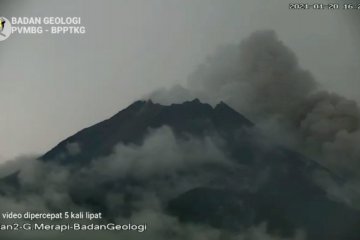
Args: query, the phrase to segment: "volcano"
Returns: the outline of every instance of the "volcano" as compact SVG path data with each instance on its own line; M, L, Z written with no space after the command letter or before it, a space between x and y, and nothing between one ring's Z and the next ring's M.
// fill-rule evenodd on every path
M131 149L131 153L137 154L147 142L148 137L158 130L167 127L177 143L185 145L189 151L204 152L202 161L195 162L194 157L186 152L180 152L176 149L167 149L168 145L164 140L163 147L158 149L158 155L163 156L162 151L175 152L186 160L177 170L170 173L167 169L140 178L130 171L126 174L114 172L111 178L105 178L92 171L91 184L85 180L73 184L66 190L72 201L77 205L95 211L101 211L109 219L113 219L120 215L124 217L129 216L136 208L133 203L139 200L133 189L153 190L160 199L162 210L182 222L209 226L216 229L223 229L230 232L241 232L253 226L266 223L269 234L280 235L286 237L293 236L298 229L303 230L309 240L360 240L360 212L339 201L329 198L326 191L314 180L321 173L339 184L343 181L330 171L315 161L306 157L295 151L273 143L261 134L254 123L222 102L214 107L196 100L166 106L148 101L137 101L107 120L82 130L61 142L37 160L46 164L55 164L68 169L75 179L86 179L82 169L91 167L102 168L106 161L115 158L121 163L129 155L115 155L119 149ZM210 148L217 148L221 153L221 157L227 159L226 164L216 160L217 155L205 154L206 150L193 143L210 141L214 143ZM110 193L122 193L122 203L116 208L108 206L106 202ZM152 158L145 155L137 155L133 160L150 166ZM16 174L3 179L1 187L15 181ZM166 191L161 188L170 183L174 191ZM143 165L139 164L131 171L141 171ZM183 187L177 187L184 182L188 183ZM21 188L20 184L14 184L15 188ZM215 161L206 161L211 158Z

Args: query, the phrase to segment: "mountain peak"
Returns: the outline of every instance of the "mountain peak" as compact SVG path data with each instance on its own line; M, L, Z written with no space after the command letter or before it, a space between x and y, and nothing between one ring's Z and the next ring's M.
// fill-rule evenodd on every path
M192 103L201 103L199 99L197 98L195 98L195 99L190 102Z
M252 127L253 123L224 103L220 103L214 108L210 105L206 103L202 103L197 99L179 104L173 104L169 106L153 103L151 99L144 101L145 100L137 101L108 119L92 126L84 129L60 143L54 148L45 154L42 159L47 160L56 159L73 162L108 155L113 151L114 146L120 143L127 144L141 144L148 133L149 129L155 129L164 126L168 126L178 135L189 135L204 136L209 132L217 132L219 133L230 132L243 127ZM74 155L68 154L68 145L76 143L81 147L81 153Z
M229 107L225 102L221 101L214 107Z

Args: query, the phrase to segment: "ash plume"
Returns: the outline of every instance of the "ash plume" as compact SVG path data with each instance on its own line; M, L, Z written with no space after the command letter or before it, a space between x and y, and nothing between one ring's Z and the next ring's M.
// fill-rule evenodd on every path
M0 211L5 212L9 210L43 212L102 210L107 218L117 223L148 223L151 230L141 234L124 232L121 236L127 239L177 239L282 240L289 239L302 240L307 239L307 234L314 234L308 239L316 239L317 230L312 227L307 217L314 217L303 203L312 203L320 212L316 227L323 229L332 213L339 209L350 218L357 213L352 207L359 209L360 194L354 190L359 184L359 123L359 109L357 103L336 94L319 90L312 74L301 68L294 53L271 31L260 31L253 34L239 44L221 47L190 75L187 87L176 86L168 90L159 90L149 95L153 101L170 104L198 97L202 100L213 104L223 101L250 118L273 139L278 143L288 145L318 160L321 165L302 155L258 137L254 124L222 102L214 107L201 103L198 99L178 105L162 106L149 102L138 101L113 117L71 136L44 155L43 159L28 157L9 163L0 169L1 176L5 177L0 184ZM120 235L108 233L68 233L63 235L35 232L25 235L23 239L77 239L81 237L118 239ZM181 216L182 210L189 198L191 203L198 201L213 211L202 211L205 222L185 221L197 215ZM216 222L224 211L225 225L240 219L244 221L242 231L233 231L225 226L217 227L209 220ZM348 226L336 219L328 223L336 224L341 234L358 234L346 231ZM19 235L13 232L2 232L0 236L9 239L18 239ZM285 215L292 219L282 218L282 211L291 211L300 207L305 211ZM203 194L218 199L221 204L203 201ZM333 177L332 171L349 179L344 184ZM177 135L185 129L201 135ZM276 232L278 226L292 231L280 234ZM256 219L255 208L266 214ZM170 127L165 127L169 122L178 127L178 133ZM274 219L275 227L270 221L261 223L262 219ZM324 231L322 236L335 237L330 232ZM303 224L292 224L302 218ZM268 213L268 209L276 209L274 213ZM237 132L240 123L244 128ZM213 134L212 129L220 130ZM346 203L349 207L336 202ZM307 231L298 226L307 227ZM326 165L331 171L321 166Z
M197 96L205 101L212 103L220 101L225 102L254 121L258 127L262 128L275 139L282 139L282 144L289 144L294 148L313 157L339 174L345 176L356 177L360 176L360 152L357 147L360 143L360 110L356 102L334 93L319 89L316 81L309 71L302 69L294 52L278 39L274 31L257 31L237 45L220 46L215 53L209 56L203 64L199 66L197 70L189 76L188 84L181 92L189 91L181 96ZM149 96L156 100L154 101L165 102L176 100L171 93L175 89L169 89L168 94L156 92Z

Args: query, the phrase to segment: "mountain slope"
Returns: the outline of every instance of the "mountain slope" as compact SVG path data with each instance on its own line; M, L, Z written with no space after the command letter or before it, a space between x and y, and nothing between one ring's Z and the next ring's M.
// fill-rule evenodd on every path
M309 240L360 240L360 212L342 203L329 198L325 190L316 183L314 176L320 173L325 174L335 182L339 182L335 175L314 161L292 150L273 144L259 134L254 124L224 103L219 103L215 108L196 99L192 101L165 106L148 101L138 101L106 120L83 130L68 138L37 160L43 163L59 167L66 171L67 178L57 182L56 188L61 189L61 194L68 196L72 204L89 210L102 212L107 219L129 218L139 210L139 202L147 202L154 195L160 206L156 207L185 223L202 224L226 231L237 233L266 222L268 233L289 237L299 229L305 231ZM18 182L15 174L0 183L0 194L4 195L9 181ZM21 183L16 184L16 198L24 198ZM32 189L41 193L40 186L25 186L26 194ZM42 175L44 179L51 173L46 169ZM48 203L49 209L55 211L59 209ZM114 197L121 196L119 200L109 203Z
M222 102L214 108L207 104L202 104L197 98L195 100L181 104L173 104L170 106L163 106L159 104L155 104L151 101L138 101L118 113L109 119L81 131L58 144L57 146L42 156L41 159L48 161L52 159L57 159L57 161L68 162L90 161L93 158L110 154L116 144L121 143L127 144L131 143L140 144L150 129L155 129L165 125L170 126L179 135L183 135L187 133L202 136L211 131L222 132L230 131L233 129L243 127L252 127L254 124ZM68 151L67 147L73 143L79 144L82 153L76 155L66 154Z

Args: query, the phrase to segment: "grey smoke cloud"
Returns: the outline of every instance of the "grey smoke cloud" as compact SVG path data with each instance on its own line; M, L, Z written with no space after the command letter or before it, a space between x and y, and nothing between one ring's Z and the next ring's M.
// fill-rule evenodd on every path
M320 157L336 171L350 177L355 176L359 176L360 158L358 147L360 138L359 139L360 113L359 108L356 102L345 98L334 93L323 92L319 92L306 99L297 121L297 124L302 142L310 152L320 153Z
M218 229L202 224L180 222L176 217L170 215L166 212L164 203L169 199L190 189L201 186L221 184L218 172L232 170L239 174L237 167L222 149L222 140L217 136L208 136L203 139L190 136L185 139L177 139L169 126L151 131L141 146L118 144L111 155L103 158L93 159L89 165L85 165L78 169L74 169L51 162L40 161L35 157L26 157L11 162L13 166L0 167L2 175L6 176L19 170L19 187L16 191L0 188L4 193L0 195L0 212L14 211L19 212L32 211L36 212L87 211L87 205L78 202L90 196L104 197L106 207L116 223L122 224L131 222L137 224L146 223L148 230L142 233L130 232L115 233L109 232L71 232L67 233L45 232L1 232L0 237L8 239L67 239L76 239L83 237L90 239L117 239L121 237L128 239L170 239L183 239L196 240L209 239L218 240L222 239L237 240L290 240L266 233L266 223L252 227L240 233L229 232L228 230ZM147 183L143 185L129 183L119 189L103 189L107 182L119 182L130 179ZM306 234L299 230L294 236L293 240L305 240ZM215 166L215 171L208 171L207 166ZM126 201L130 193L132 201ZM11 222L7 220L2 219L2 223ZM78 147L82 143L72 143ZM242 187L238 184L236 188Z
M228 0L224 1L212 0L185 0L179 1L149 0L106 0L102 1L84 0L43 1L37 0L19 1L1 0L1 14L6 17L37 16L79 16L88 29L86 36L13 35L9 40L1 43L0 69L1 73L0 90L0 107L5 117L0 119L0 154L6 160L15 156L30 153L40 154L46 151L63 139L85 126L89 126L104 119L128 105L153 89L185 83L187 75L210 53L219 45L238 42L254 31L264 29L274 29L282 40L296 52L301 64L312 72L320 84L351 98L357 98L359 67L358 38L353 38L348 22L340 17L352 11L289 11L288 6L289 1L279 0ZM353 24L355 30L358 31L357 24ZM353 15L359 15L354 10Z
M309 71L304 70L300 65L294 52L285 45L277 36L274 31L257 31L237 45L230 45L219 48L214 54L209 56L206 60L189 78L188 85L180 90L184 98L196 95L205 101L213 102L224 101L254 121L258 126L274 136L279 142L283 138L283 144L290 144L295 148L313 157L340 174L350 177L359 175L359 167L360 157L358 148L359 142L360 111L356 102L334 93L319 89L318 83ZM176 87L163 93L156 92L149 96L157 101L164 102L178 101L172 93L180 87Z
M231 42L235 39L240 39L238 35L230 36L229 32L236 32L235 28L245 32L257 28L246 26L247 18L239 20L236 16L246 16L243 11L250 11L248 7L237 8L234 4L227 5L224 12L230 19L219 13L219 19L225 19L224 22L211 22L207 24L193 24L217 18L209 6L204 12L203 3L194 8L191 4L181 10L194 9L195 14L189 14L203 18L192 17L188 29L178 23L185 20L167 21L161 18L154 22L148 20L154 18L153 10L144 12L133 12L124 7L114 3L108 5L91 3L91 10L86 14L90 31L92 26L102 30L88 38L87 44L80 43L72 39L66 39L65 43L48 39L44 41L34 38L18 39L17 44L13 43L13 49L26 53L20 57L26 62L21 70L17 66L19 56L11 57L13 51L4 51L2 69L9 69L15 65L18 72L17 79L9 78L11 83L3 84L2 103L15 102L11 110L4 110L16 117L2 123L9 131L4 131L4 137L15 126L17 130L20 126L31 125L38 137L36 141L31 142L38 150L41 140L46 146L50 145L84 125L103 119L103 116L116 111L131 98L137 98L138 94L148 90L149 86L169 84L170 78L181 78L204 52L209 51L220 42L214 40L220 36L222 42ZM299 67L296 58L277 38L268 33L259 33L251 38L260 45L245 40L241 52L238 44L221 49L205 63L202 70L193 75L193 83L189 84L191 91L176 86L168 93L156 93L158 98L168 104L177 101L190 100L197 96L213 103L223 99L241 112L250 116L266 129L271 128L273 133L280 135L278 130L283 131L280 140L284 141L284 136L301 149L305 151L315 152L317 157L323 156L327 163L335 169L356 174L358 161L356 119L356 106L346 99L329 93L316 93L316 84L310 74ZM95 169L85 169L76 178L66 169L46 165L30 160L24 167L20 174L20 181L26 191L20 200L14 201L15 195L0 200L4 208L48 210L49 205L53 208L78 208L69 198L69 190L76 184L90 184ZM147 209L141 210L145 205L155 209L159 200L155 195L150 202L137 201L138 213L134 213L134 219L146 218L157 224L158 231L148 238L159 239L164 230L171 229L180 235L179 239L220 239L224 233L199 226L185 226L159 210L153 211ZM282 31L294 36L293 45L297 47L296 41L308 43L298 47L304 55L310 52L303 46L309 46L314 39L320 39L323 47L328 43L321 38L322 34L328 39L329 32L339 35L334 29L343 29L324 20L330 32L306 13L300 13L309 21L303 21L304 17L298 18L294 12L287 18L280 14L281 18L294 23L314 26L312 31L307 28L307 34L289 24L284 28L279 27ZM104 180L115 177L112 167L121 172L123 165L127 170L123 174L133 173L129 169L136 169L143 155L155 156L149 146L160 146L153 138L147 149L119 146L113 156L103 159L111 175L104 174ZM141 28L142 35L138 33L139 26L135 24L128 27L125 23L139 23L126 17L116 22L122 24L118 35L111 33L111 40L99 41L109 33L89 20L103 11L107 16L95 20L102 26L115 16L126 16L125 12L137 17L144 16L144 22L152 23ZM152 158L156 163L173 173L184 166L184 158L164 152L163 157L169 157L174 166L163 164L165 159ZM260 13L256 11L251 13L257 18L252 20L261 22L262 14L271 27L277 20L265 14L276 16L279 11L271 11L262 0L255 5L266 10ZM243 236L233 236L242 239L280 239L266 235L262 227L255 227ZM32 11L46 12L50 14L65 14L57 7L44 3L37 5L33 3ZM157 169L147 163L147 168L133 174L138 180L159 174L161 168ZM14 137L16 143L11 152L25 150L18 146L19 139L33 139L34 132L26 131L18 131L21 137ZM122 194L111 194L107 196L109 208L116 209L124 198ZM173 147L178 153L188 148L172 141L172 136L164 132L163 140L170 141L168 147ZM159 26L161 22L170 24L160 25L165 29L183 29L178 34L174 31L158 34L151 25ZM187 188L196 182L208 180L194 177L192 181L180 183L178 188ZM67 63L72 63L65 70L44 67L46 61L57 66L63 66ZM162 40L170 36L180 40L182 36L196 36L188 40L172 41ZM74 122L65 117L71 115L78 116L73 118L78 123L71 125L71 130L62 123ZM23 93L16 85L17 80L30 91ZM213 147L213 143L200 143L194 140L198 147ZM347 41L343 41L343 45L333 54L345 52ZM211 32L215 29L222 29L211 35L201 31L205 26ZM80 149L73 145L66 154L75 153ZM116 55L109 57L105 54L120 47ZM31 69L39 69L40 64L42 69L51 69L41 74ZM142 48L141 41L134 43L134 39L147 39L146 44ZM286 4L282 3L270 8L282 9L286 8ZM319 64L315 68L339 61L328 59L323 65ZM155 184L154 188L169 189L170 186ZM24 118L27 124L16 119L22 119L22 114L27 117L32 116L31 120ZM38 120L35 116L41 116L41 128L36 128ZM314 61L325 58L314 52ZM310 32L320 34L313 39L308 37ZM70 86L63 83L63 79L72 79ZM131 55L131 46L141 50ZM86 234L88 238L97 239L101 236ZM18 14L29 14L29 11L12 11ZM48 239L48 234L36 237L36 239ZM117 157L128 158L121 164ZM69 14L80 14L77 10L70 10ZM22 146L29 146L30 141L23 141ZM95 61L91 60L93 55L101 56ZM155 38L150 32L155 32L161 38ZM152 56L159 56L160 61L155 61ZM52 99L56 96L56 104L52 101L42 101ZM38 97L39 85L41 92L41 101ZM37 194L33 193L36 188L42 190ZM176 5L174 13L181 13ZM122 79L118 83L108 79ZM40 132L48 132L48 136L42 136ZM169 59L169 48L174 57ZM57 109L64 109L68 114L64 114ZM26 61L33 60L34 56L41 56L35 61ZM12 163L12 170L16 169L16 163ZM163 49L160 51L149 51L149 49ZM204 160L197 157L199 165ZM81 236L70 235L76 240ZM117 9L125 9L121 15ZM80 73L77 69L89 69ZM35 237L23 235L23 239ZM84 9L83 5L79 3L79 9ZM178 66L187 66L182 69L178 70ZM76 9L69 2L69 8ZM146 191L146 198L152 195ZM347 192L354 193L351 187ZM319 25L323 31L318 33ZM54 46L61 50L55 52ZM133 165L128 159L135 160ZM155 16L162 16L160 11ZM22 101L24 96L29 101ZM143 191L135 188L134 192ZM163 195L170 196L170 191ZM227 28L228 24L236 26ZM98 62L104 63L100 68ZM143 240L144 235L137 236ZM179 57L180 51L185 53ZM135 89L133 93L127 89ZM103 96L99 100L95 96ZM32 109L30 103L37 108ZM24 112L23 107L30 110ZM117 96L127 96L122 99ZM45 112L48 118L43 118ZM218 7L225 5L221 2ZM194 53L189 57L188 52ZM52 58L57 54L58 59ZM2 71L11 73L16 71ZM4 109L9 109L3 104ZM24 137L24 132L29 136ZM6 143L11 139L6 138ZM165 44L169 42L177 44ZM12 238L18 239L18 235ZM336 71L326 71L332 73Z
M360 210L360 183L358 179L352 179L344 183L340 183L335 181L327 173L323 172L318 172L314 174L314 180L326 191L329 198L335 201L341 202L347 204L347 205Z
M283 117L305 98L315 87L315 82L310 73L300 68L297 61L295 54L281 42L273 31L260 31L254 33L239 44L221 48L193 73L189 78L189 88L207 92L216 98L226 100L240 110L251 113L251 115L274 114Z
M155 132L148 137L146 142L141 146L127 146L120 144L114 149L115 153L104 159L95 162L92 168L95 171L104 171L113 176L128 176L140 179L150 179L155 176L164 174L171 175L179 171L189 168L194 168L205 163L213 164L230 165L231 163L217 145L216 141L210 137L203 140L191 138L190 140L184 141L178 140L172 131L169 127L165 127L154 130Z

